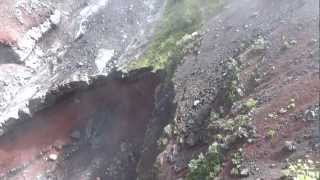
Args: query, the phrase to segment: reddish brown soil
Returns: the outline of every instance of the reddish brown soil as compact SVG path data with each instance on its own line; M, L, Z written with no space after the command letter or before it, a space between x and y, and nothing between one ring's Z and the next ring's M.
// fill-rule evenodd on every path
M36 9L38 10L32 10L35 11L31 14L22 9L21 13L22 12L21 18L22 16L23 24L19 22L15 14L16 9L15 6L15 1L7 0L1 0L0 3L0 43L3 43L9 45L14 45L18 38L23 35L24 31L25 32L32 27L41 24L45 18L48 14L48 10L44 8Z
M32 121L26 123L16 128L13 133L9 133L4 137L0 138L0 178L13 177L17 179L34 179L40 174L51 168L50 167L57 162L49 162L44 159L51 153L57 153L59 156L64 154L64 149L58 149L54 147L70 144L71 141L70 136L72 130L77 129L85 128L89 117L98 110L107 110L116 115L108 128L103 131L105 139L101 149L98 151L91 150L90 147L83 147L75 158L68 159L69 162L58 162L60 168L56 173L62 176L58 179L78 179L83 178L81 174L73 175L72 171L83 166L92 159L98 154L102 156L106 162L113 158L113 154L119 151L120 143L124 141L136 142L138 146L142 144L147 123L151 115L153 107L153 96L154 90L159 81L154 75L137 81L128 82L124 80L118 81L109 81L106 85L81 93L72 96L65 99L49 109L36 114ZM11 170L18 167L22 168L13 173L7 173ZM87 153L93 153L89 156L83 156ZM73 166L65 166L69 163L73 164ZM25 163L26 167L22 167ZM68 168L69 172L65 172Z
M256 143L244 145L245 159L256 162L256 167L260 170L260 174L255 178L277 179L282 175L281 171L285 164L287 158L294 160L297 158L303 158L307 155L312 159L316 161L320 160L319 150L312 151L312 137L314 137L314 129L317 124L314 122L306 122L303 115L306 109L313 105L319 104L319 92L320 86L318 57L313 53L317 51L318 43L312 41L316 36L314 29L296 30L289 27L279 27L273 33L273 47L269 51L269 58L265 64L264 62L261 66L266 75L262 81L253 91L250 97L257 99L266 99L257 107L253 122L257 129L258 138ZM289 32L291 36L299 43L292 48L285 50L281 49L283 41L281 39L284 32ZM292 141L297 142L297 153L289 153L283 150L285 141ZM285 113L279 113L280 108L286 108L290 103L291 99L294 99L295 108L290 109ZM223 174L230 172L230 159L227 157L226 167ZM270 129L275 130L275 135L272 139L267 138L267 134ZM271 113L277 114L277 118L271 118L267 116ZM233 179L228 175L223 175L227 179ZM277 165L271 168L271 164Z
M257 1L226 1L230 3L219 15L208 22L208 32L203 38L200 53L196 58L186 58L183 64L179 66L176 75L178 80L177 93L183 97L179 101L183 114L194 113L192 108L188 109L187 102L196 98L201 99L205 105L207 99L211 98L206 91L216 84L213 80L220 70L215 65L232 56L241 61L241 67L240 82L245 85L251 84L247 81L252 77L262 80L246 89L246 93L242 100L253 98L259 101L253 119L253 124L257 130L257 141L252 144L240 144L234 148L226 155L224 165L220 178L224 180L241 179L230 176L231 164L230 154L237 150L237 148L243 147L245 159L253 163L253 173L246 179L263 179L267 180L278 179L282 174L281 169L287 164L284 159L288 158L294 160L298 157L309 155L312 160L320 160L319 150L312 150L313 143L311 137L316 122L304 122L303 114L309 106L319 104L319 91L320 87L319 72L319 16L318 1L292 0L275 1L269 0L259 0ZM252 44L258 36L262 36L265 41L266 48L261 52L254 51L249 58L244 52L248 51L252 52ZM178 173L173 170L178 163L171 163L163 168L168 175L162 179L175 180ZM282 150L286 141L292 141L297 142L297 151L293 153L286 153ZM181 163L186 167L187 163L192 157L182 149L176 162L186 161ZM295 107L282 114L278 113L280 109L288 106L291 99L295 100ZM269 129L275 129L276 135L271 140L266 138ZM268 113L280 114L274 119L268 118ZM286 50L284 43L293 42ZM194 155L198 154L197 150L192 149ZM276 167L270 168L271 164L275 163ZM246 43L251 44L245 49ZM189 116L181 116L184 118Z

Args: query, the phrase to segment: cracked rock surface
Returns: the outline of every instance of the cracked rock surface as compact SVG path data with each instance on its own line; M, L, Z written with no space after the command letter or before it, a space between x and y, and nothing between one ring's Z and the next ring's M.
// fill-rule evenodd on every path
M1 54L0 67L1 78L0 83L0 127L1 131L6 131L16 120L32 116L32 112L43 109L49 96L52 102L57 94L64 94L64 89L69 92L79 88L84 88L90 84L90 78L100 75L107 75L110 70L116 67L120 62L125 63L129 57L122 60L118 57L124 56L129 49L146 42L148 34L160 11L163 3L154 0L142 1L109 0L89 1L42 1L21 0L17 1L1 1L1 7L6 10L1 11L0 19L4 25L0 25L0 50ZM69 88L60 88L67 85ZM14 13L6 11L11 9Z

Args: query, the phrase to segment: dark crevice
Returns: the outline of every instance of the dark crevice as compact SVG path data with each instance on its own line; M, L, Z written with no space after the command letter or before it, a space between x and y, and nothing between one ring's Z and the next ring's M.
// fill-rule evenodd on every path
M174 108L171 104L173 96L173 86L167 86L163 91L161 84L161 73L153 73L148 69L143 69L125 74L114 72L106 78L97 79L86 89L74 90L57 98L54 104L34 114L31 120L18 126L0 138L0 147L8 153L0 154L0 172L8 172L0 176L4 178L20 173L13 173L12 169L26 162L31 163L20 171L36 168L43 168L52 170L39 172L47 172L41 176L61 179L71 180L84 178L93 179L99 177L106 179L131 180L137 177L136 167L139 161L141 165L152 165L158 152L156 142L162 131L163 126L167 123ZM52 168L43 159L51 153L57 154L56 167ZM146 151L144 147L153 147Z
M19 56L15 53L11 47L0 43L0 55L1 53L0 60L0 64L6 64L13 63L17 64L22 63L19 60Z

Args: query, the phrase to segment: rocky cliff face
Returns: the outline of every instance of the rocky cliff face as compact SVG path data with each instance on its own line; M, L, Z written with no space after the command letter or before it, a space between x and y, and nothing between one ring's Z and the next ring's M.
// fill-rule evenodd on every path
M43 108L53 102L57 93L62 94L61 89L65 89L84 88L90 84L90 78L99 75L107 74L112 69L127 61L126 56L133 58L135 54L127 55L131 48L144 49L140 47L146 43L152 24L156 19L161 10L162 3L154 1L111 1L105 0L97 1L70 1L66 2L60 1L27 1L7 2L1 2L3 8L8 7L2 13L3 26L1 25L0 33L2 37L1 42L1 85L0 106L1 116L0 121L2 125L1 132L5 130L18 119L22 119ZM67 85L67 88L60 88Z
M15 1L3 0L0 5L0 179L73 179L160 180L239 179L274 179L299 177L318 178L320 172L319 155L319 40L319 2L304 0L258 0L253 2L248 0L183 0L156 0L40 1L29 0Z

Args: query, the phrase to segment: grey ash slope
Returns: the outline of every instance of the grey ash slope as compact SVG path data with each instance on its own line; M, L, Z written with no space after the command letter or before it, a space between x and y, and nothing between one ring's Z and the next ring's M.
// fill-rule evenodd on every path
M205 34L202 38L201 46L198 53L186 56L184 62L177 69L173 79L175 86L177 110L174 119L163 133L167 135L162 140L167 143L164 150L158 158L157 167L160 163L160 179L174 179L185 178L188 173L188 163L191 159L196 158L199 152L206 152L206 147L214 142L221 141L220 127L213 128L219 130L210 131L210 123L231 122L234 117L239 115L237 108L250 98L257 99L259 107L257 115L249 114L251 121L248 125L242 126L242 130L248 128L247 137L251 132L252 127L257 134L250 138L257 138L258 147L252 148L249 142L245 144L247 154L261 152L266 154L257 157L248 155L248 161L258 162L250 169L245 169L245 176L250 175L248 179L260 178L271 179L276 179L283 175L281 168L286 163L278 159L266 162L264 158L271 158L281 151L285 140L297 139L302 132L292 133L292 129L304 120L301 116L298 121L290 121L288 115L295 116L301 112L308 111L308 107L318 104L319 94L317 94L319 66L319 52L318 45L319 29L318 24L319 16L318 1L302 1L298 0L290 1L269 1L265 0L253 1L228 1L224 7L216 16L209 18L204 27ZM279 111L283 105L289 102L291 98L300 99L296 109L287 114L280 114L277 123L268 121L267 115ZM228 158L244 140L242 139L229 142L230 138L240 132L233 132L236 134L226 137L222 136L222 144L232 148L224 152ZM232 168L230 157L223 161L223 167L220 175L222 179L239 179L240 177L229 175ZM280 126L274 145L265 139L268 129L276 128ZM309 155L319 160L317 155L317 150L311 151L314 143L308 140L311 144L303 147L310 150ZM305 125L299 130L310 131L310 127L317 125L315 121ZM301 89L308 81L313 86L304 91L297 90L300 83ZM216 122L212 122L212 113L219 113L221 119ZM270 168L272 164L276 164L277 168ZM305 97L316 96L314 100ZM292 155L292 162L298 156ZM278 108L268 109L270 105ZM296 79L296 83L288 79ZM233 93L233 98L227 93ZM233 85L229 86L228 81ZM287 126L282 124L291 124Z

